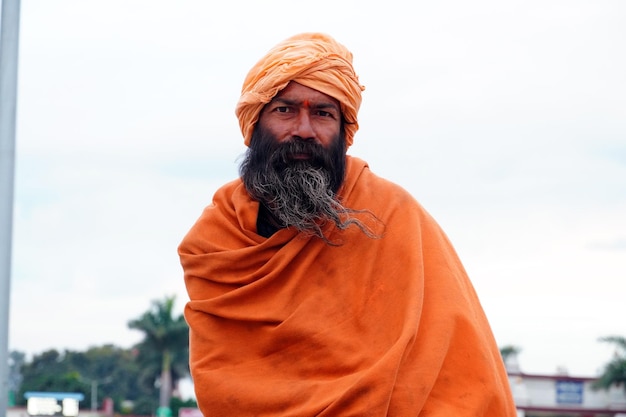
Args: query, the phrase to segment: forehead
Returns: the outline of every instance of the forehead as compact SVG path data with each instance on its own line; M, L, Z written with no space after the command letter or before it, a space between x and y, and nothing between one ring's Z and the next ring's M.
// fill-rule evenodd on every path
M340 108L340 104L338 100L326 94L314 89L305 86L293 81L291 81L284 89L278 92L272 101L281 100L287 100L299 103L309 103L319 105L319 104L330 105Z

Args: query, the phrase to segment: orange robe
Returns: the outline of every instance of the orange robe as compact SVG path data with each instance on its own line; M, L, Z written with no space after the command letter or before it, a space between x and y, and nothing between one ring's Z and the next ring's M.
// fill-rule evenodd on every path
M481 305L463 267L445 234L427 212L402 188L373 174L364 161L348 156L347 178L339 194L347 208L368 210L384 223L382 238L370 239L355 227L332 232L331 239L342 243L334 247L315 237L304 236L291 229L283 229L266 239L256 233L258 203L250 199L240 179L223 186L181 243L179 250L189 297L184 313L190 327L190 366L198 403L205 417L284 416L512 417L516 414L502 360Z

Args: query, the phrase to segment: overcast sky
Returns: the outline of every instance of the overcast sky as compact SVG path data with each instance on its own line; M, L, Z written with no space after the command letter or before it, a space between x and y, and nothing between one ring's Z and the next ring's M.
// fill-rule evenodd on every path
M149 308L151 301L175 294L180 313L187 299L176 247L219 186L237 175L238 159L245 150L234 111L244 76L250 68L272 45L300 31L326 31L354 52L356 70L366 88L359 117L361 127L349 152L368 161L372 170L406 187L440 223L457 249L480 296L499 345L515 345L521 349L520 364L524 372L549 374L564 366L573 376L595 376L614 354L611 346L597 341L602 336L626 334L626 2L620 0L561 0L335 1L323 3L274 1L136 0L31 0L22 2L19 70L13 263L9 346L32 355L51 349L81 350L107 343L129 348L142 337L126 325Z

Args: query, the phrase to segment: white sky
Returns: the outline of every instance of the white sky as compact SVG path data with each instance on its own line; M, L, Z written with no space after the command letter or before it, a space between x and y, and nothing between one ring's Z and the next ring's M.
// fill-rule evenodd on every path
M139 0L22 0L20 46L12 292L9 348L33 354L52 348L82 350L105 342L128 348L142 337L126 324L148 309L151 301L175 294L180 312L186 299L176 247L220 184L237 176L237 162L244 149L234 110L243 78L251 66L275 43L300 31L326 31L354 52L356 70L366 88L360 118L361 128L349 153L367 159L373 171L403 185L435 216L454 243L479 293L499 345L518 345L523 372L552 374L560 365L576 376L595 376L612 357L612 346L597 341L600 336L625 335L626 266L626 2L619 0L554 0L340 1L322 3L273 1Z

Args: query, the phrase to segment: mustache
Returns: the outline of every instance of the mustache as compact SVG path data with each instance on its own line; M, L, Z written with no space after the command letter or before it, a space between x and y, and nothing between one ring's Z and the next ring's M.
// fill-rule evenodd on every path
M276 145L269 162L277 169L283 169L290 165L305 164L316 168L332 166L332 161L329 157L328 151L322 146L316 143L297 140L285 142Z
M334 194L338 191L344 179L346 167L346 144L343 131L338 134L328 147L311 140L304 140L297 138L291 138L286 141L279 141L277 137L261 125L257 125L254 131L250 145L239 167L239 172L247 186L254 176L261 175L273 171L281 172L290 167L306 167L325 170L330 176L330 188Z

